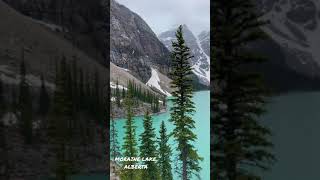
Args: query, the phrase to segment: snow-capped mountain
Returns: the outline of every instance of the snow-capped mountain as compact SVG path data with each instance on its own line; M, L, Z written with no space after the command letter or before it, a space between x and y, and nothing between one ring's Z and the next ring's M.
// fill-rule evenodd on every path
M201 46L203 50L206 54L208 56L210 56L210 31L202 31L198 36L198 38L200 42Z
M206 44L210 42L210 38L208 41L209 36L209 32L203 32L197 36L194 35L187 26L188 25L183 25L183 29L184 37L185 40L187 45L191 50L193 57L190 62L193 68L193 71L197 76L201 83L208 86L210 83L210 56L209 49L210 45ZM175 36L176 28L175 28L162 33L158 36L158 37L169 50L172 50L172 41L176 40Z
M268 20L271 22L262 29L271 37L271 39L279 45L284 55L285 62L289 68L297 73L308 77L309 78L320 78L320 20L320 1L316 0L257 0L259 10L265 13L263 18Z

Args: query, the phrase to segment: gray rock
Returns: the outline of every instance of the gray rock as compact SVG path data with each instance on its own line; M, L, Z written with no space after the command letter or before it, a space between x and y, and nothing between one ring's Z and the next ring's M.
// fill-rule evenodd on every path
M162 73L167 74L169 66L170 58L170 53L166 47L160 42L156 35L143 19L138 15L122 5L113 0L111 0L111 8L110 45L110 51L111 57L110 61L116 65L130 70L134 76L143 81L143 82L147 82L151 75L151 71L150 66L154 66L158 68Z

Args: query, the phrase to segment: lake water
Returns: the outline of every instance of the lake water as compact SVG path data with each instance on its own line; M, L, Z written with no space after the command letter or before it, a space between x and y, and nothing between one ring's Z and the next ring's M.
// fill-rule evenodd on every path
M193 117L196 123L195 124L196 128L193 132L197 133L198 140L194 143L195 147L198 151L199 155L205 159L200 164L202 168L200 174L201 180L210 180L210 91L200 91L194 93L193 102L195 103L196 111ZM171 122L168 121L170 117L170 113L168 112L153 116L152 115L153 121L153 126L156 130L157 137L160 137L158 132L160 127L161 122L164 121L166 125L168 133L172 131L174 127ZM122 145L125 130L123 127L125 124L126 119L117 119L116 122L116 127L118 131L118 139L121 145ZM134 123L136 127L136 132L139 136L143 131L143 117L134 117ZM177 152L175 151L176 145L175 141L171 138L169 142L175 155ZM176 174L173 170L174 179L178 179ZM198 180L198 178L194 178L194 180ZM170 106L170 103L167 104ZM174 164L171 165L174 167Z
M316 180L320 179L320 93L318 92L299 93L290 94L273 98L268 107L268 113L263 118L268 126L272 129L273 133L272 140L275 146L274 151L277 158L277 162L269 172L265 172L263 179L270 180Z

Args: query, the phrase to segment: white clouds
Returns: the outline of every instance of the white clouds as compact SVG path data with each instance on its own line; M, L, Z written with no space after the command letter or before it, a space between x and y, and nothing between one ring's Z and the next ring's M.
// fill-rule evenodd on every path
M174 25L181 24L187 24L192 31L196 34L200 33L203 30L208 30L210 27L210 0L117 0L119 3L124 5L141 16L148 24L153 30L157 34L167 30Z

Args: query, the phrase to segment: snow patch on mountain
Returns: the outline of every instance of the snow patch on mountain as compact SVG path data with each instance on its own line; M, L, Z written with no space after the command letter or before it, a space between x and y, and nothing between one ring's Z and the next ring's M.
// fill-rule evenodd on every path
M110 88L115 89L118 87L118 89L122 89L121 90L123 89L127 90L127 88L125 86L118 84L118 86L116 85L117 84L111 81L110 82Z
M203 76L206 80L206 82L207 80L209 84L210 82L210 58L204 51L201 45L200 41L198 37L196 37L197 42L196 40L198 46L200 50L200 54L204 56L205 56L206 60L208 64L209 65L207 69L204 69L199 66L202 65L198 63L201 61L197 61L195 65L193 65L194 71L198 76L200 74L195 72L195 71L200 72L201 72L201 76Z
M166 95L167 96L173 96L170 93L162 89L159 83L160 83L160 79L157 71L153 68L151 68L151 71L152 75L146 84L147 85L151 87L153 87L160 91L162 93Z
M269 10L264 16L263 18L271 21L268 25L263 27L263 30L276 42L281 46L288 56L286 61L291 68L299 73L306 74L312 77L320 76L318 68L320 65L320 53L319 49L320 45L320 24L318 12L320 8L320 2L311 0L301 1L296 1L290 0L288 1L274 2L273 6ZM292 57L296 59L295 61Z

